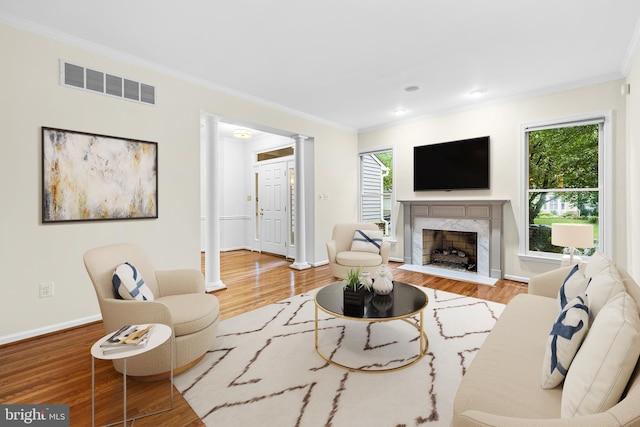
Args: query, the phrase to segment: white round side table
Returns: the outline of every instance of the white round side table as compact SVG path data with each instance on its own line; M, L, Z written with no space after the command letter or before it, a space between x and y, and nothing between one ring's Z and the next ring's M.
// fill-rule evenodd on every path
M110 360L123 360L124 367L123 372L123 389L124 393L123 404L123 414L124 426L126 426L128 421L168 411L173 409L173 365L174 341L171 327L163 324L156 324L150 332L148 342L144 347L121 351L114 353L103 354L103 350L100 345L115 333L114 331L106 335L100 339L91 347L92 363L92 426L95 426L95 359ZM170 374L170 407L162 410L129 419L127 419L127 397L126 374L127 359L147 352L165 343L169 339L171 339ZM119 422L108 424L109 426L121 423Z

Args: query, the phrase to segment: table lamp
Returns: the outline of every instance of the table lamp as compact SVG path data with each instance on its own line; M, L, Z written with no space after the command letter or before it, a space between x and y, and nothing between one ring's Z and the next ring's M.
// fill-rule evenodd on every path
M552 244L558 246L569 247L569 265L573 265L575 248L590 248L594 246L593 235L593 224L560 223L552 223ZM563 256L563 258L562 266L567 265Z

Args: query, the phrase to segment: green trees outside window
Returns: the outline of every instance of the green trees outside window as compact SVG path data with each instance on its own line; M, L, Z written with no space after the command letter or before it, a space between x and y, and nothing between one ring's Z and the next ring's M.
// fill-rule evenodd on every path
M557 222L594 223L594 241L597 245L599 233L599 163L600 125L596 123L576 126L527 131L528 145L528 199L529 251L561 253L564 249L551 244L551 224ZM583 251L588 256L596 248Z

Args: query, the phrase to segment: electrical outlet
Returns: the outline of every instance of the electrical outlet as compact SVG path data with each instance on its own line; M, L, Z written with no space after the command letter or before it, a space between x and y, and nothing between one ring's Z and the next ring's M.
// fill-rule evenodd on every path
M54 297L54 282L48 282L46 283L41 283L39 287L40 294L40 298Z

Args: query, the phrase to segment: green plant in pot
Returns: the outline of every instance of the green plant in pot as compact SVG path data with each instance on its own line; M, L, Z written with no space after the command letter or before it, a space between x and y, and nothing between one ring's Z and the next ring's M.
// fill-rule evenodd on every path
M344 282L344 289L352 291L356 291L362 286L361 279L361 266L354 269L348 269L347 276Z
M343 292L344 313L347 315L362 316L364 312L364 305L365 293L371 284L362 277L362 271L361 266L348 271L347 276L344 281Z

